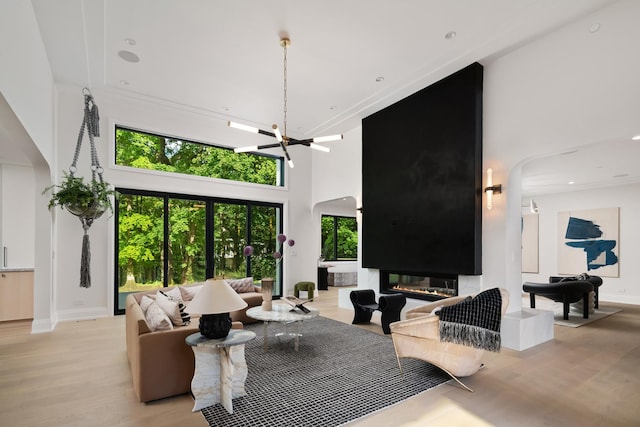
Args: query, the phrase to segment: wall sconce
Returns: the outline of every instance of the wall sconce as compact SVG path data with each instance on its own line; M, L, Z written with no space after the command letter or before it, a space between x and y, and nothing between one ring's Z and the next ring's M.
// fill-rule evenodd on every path
M492 199L494 194L501 194L501 184L493 185L492 174L492 170L490 167L487 171L487 186L484 190L487 195L487 209L492 209L493 203Z
M360 224L362 219L363 210L362 203L362 199L360 195L359 194L356 198L356 206L358 206L356 209L356 220L358 224Z

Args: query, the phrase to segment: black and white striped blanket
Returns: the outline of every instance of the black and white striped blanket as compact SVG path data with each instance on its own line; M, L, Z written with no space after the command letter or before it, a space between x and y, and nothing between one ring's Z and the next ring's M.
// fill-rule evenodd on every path
M502 298L498 288L492 288L454 305L442 307L438 314L440 317L439 328L441 342L451 342L486 350L498 352L501 346L500 330Z

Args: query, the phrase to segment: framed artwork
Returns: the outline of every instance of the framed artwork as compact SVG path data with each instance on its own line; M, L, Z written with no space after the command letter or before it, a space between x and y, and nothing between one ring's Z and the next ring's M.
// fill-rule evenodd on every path
M539 273L539 224L538 220L539 216L536 214L526 214L521 217L522 222L521 226L522 238L522 273Z
M604 208L600 209L558 212L558 274L576 275L586 272L606 277L619 277L619 208Z

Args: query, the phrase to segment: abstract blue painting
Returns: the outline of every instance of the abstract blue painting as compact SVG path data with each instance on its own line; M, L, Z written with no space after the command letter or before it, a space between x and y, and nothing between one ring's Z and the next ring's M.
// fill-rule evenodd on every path
M558 267L560 274L578 274L596 270L598 275L609 277L618 277L619 273L618 234L619 208L607 208L582 211L559 212L559 230L561 234L561 241L559 242Z

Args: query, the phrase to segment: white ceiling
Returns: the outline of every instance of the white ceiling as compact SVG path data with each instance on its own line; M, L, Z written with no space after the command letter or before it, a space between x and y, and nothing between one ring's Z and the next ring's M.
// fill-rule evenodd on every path
M280 34L286 31L292 40L288 55L288 134L296 138L305 138L348 131L359 125L362 118L389 105L475 61L482 62L496 57L552 30L608 4L612 0L331 0L315 1L271 0L216 1L212 0L32 0L56 82L115 91L135 97L183 105L224 120L230 119L265 129L273 123L282 124L282 49L279 44ZM525 169L525 177L547 186L561 179L549 160L536 167L534 162ZM141 59L136 63L126 62L117 55L122 50L134 53ZM445 39L445 33L456 31L456 37ZM588 155L587 151L581 151L573 157Z

